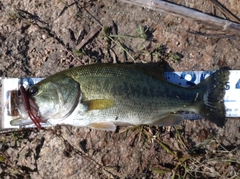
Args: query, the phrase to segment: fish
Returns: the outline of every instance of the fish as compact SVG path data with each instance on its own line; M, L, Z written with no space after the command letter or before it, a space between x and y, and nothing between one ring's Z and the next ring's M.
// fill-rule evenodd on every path
M185 118L177 112L182 111L192 111L199 114L204 118L214 123L219 127L223 127L226 121L226 110L223 99L225 94L226 86L229 79L229 68L223 68L218 70L207 78L202 82L192 87L184 87L168 82L163 76L162 65L132 64L93 64L71 68L50 76L28 88L22 96L28 98L27 107L24 106L25 98L18 106L20 117L13 119L10 123L14 126L26 125L36 123L49 123L53 125L59 124L83 127L87 126L94 129L110 131L115 131L117 126L151 125L164 126L170 126L179 125ZM34 119L31 120L31 115ZM31 113L30 117L27 115Z

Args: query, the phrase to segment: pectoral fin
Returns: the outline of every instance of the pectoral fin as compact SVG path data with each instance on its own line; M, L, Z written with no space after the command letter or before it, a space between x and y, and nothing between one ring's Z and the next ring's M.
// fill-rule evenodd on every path
M99 130L111 131L115 131L116 129L116 125L111 122L104 122L100 123L91 123L89 126L89 127Z
M105 99L94 99L96 100L92 100L84 101L84 103L87 107L88 110L101 110L110 108L114 106L115 102L116 101Z
M179 125L184 119L185 118L181 115L177 114L169 114L164 116L163 116L157 120L152 123L151 124L151 125L166 126L170 126Z

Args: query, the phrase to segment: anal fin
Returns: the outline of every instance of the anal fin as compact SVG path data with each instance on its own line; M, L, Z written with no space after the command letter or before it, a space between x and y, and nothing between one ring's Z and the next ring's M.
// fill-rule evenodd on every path
M165 115L161 117L157 120L156 120L152 123L151 124L151 125L166 126L172 126L179 125L184 119L185 118L181 115L177 114L167 114L169 115Z
M111 131L115 131L116 129L116 125L114 123L110 122L102 122L100 123L93 123L89 124L89 128L90 127L94 129L100 130Z

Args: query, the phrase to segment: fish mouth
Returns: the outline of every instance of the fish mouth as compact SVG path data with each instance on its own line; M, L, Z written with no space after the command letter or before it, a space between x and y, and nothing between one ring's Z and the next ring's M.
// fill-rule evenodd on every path
M24 87L20 85L19 92L20 90L20 94L19 96L17 91L16 93L16 90L10 92L8 103L8 115L13 117L15 118L9 122L13 126L22 126L34 124L39 129L41 129L41 124L39 123L45 123L49 119L42 116L38 106L34 99L28 95L28 93ZM81 97L81 93L79 89L76 95L76 99L73 101L73 105L69 108L71 109L64 115L60 117L64 119L71 115L77 106Z
M10 124L14 126L19 126L28 125L34 123L38 129L42 129L41 128L40 122L45 122L42 117L39 110L38 106L35 102L33 98L29 97L26 90L23 86L20 86L19 90L21 94L19 96L14 93L10 95L9 102L11 107L12 108L7 111L15 111L15 115L16 113L16 109L18 114L17 118L14 119L10 121Z

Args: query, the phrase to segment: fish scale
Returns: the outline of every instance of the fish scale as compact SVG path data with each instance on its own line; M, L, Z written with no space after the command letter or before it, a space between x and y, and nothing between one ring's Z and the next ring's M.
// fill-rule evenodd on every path
M178 88L174 85L166 83L163 89L162 84L159 84L159 80L153 79L148 76L141 73L126 70L124 71L117 69L111 69L105 70L101 74L94 78L92 77L94 72L99 73L96 69L91 69L93 73L89 72L86 74L90 74L90 80L84 78L89 78L85 75L77 75L81 78L75 78L76 81L80 81L80 87L84 95L87 96L87 99L101 98L110 98L110 99L114 96L117 101L122 99L122 97L126 95L125 99L120 103L122 104L126 98L130 99L124 102L131 103L132 101L136 101L134 104L135 107L138 103L141 108L152 106L155 106L155 108L149 109L143 109L146 110L155 110L159 109L158 105L161 105L161 108L166 107L166 111L171 107L176 110L176 105L177 103L173 101L175 100L179 101L180 100L175 96L179 96L183 98L192 100L196 96L196 92L191 93L183 88ZM166 94L167 92L171 92L171 90L165 90L172 88L177 88L174 95L170 94ZM134 84L134 80L138 81L142 80L143 82L139 85ZM179 108L183 107L186 102L182 100L182 104L178 104ZM138 98L142 98L145 97L143 105ZM112 73L112 76L110 76L112 70L116 70L116 73ZM110 80L112 85L108 88L106 84L110 84ZM118 80L117 76L121 76L121 81ZM165 94L165 97L158 94ZM166 103L165 100L172 100ZM99 77L101 78L101 82L99 82ZM91 89L85 86L91 86ZM172 103L168 106L167 103ZM132 82L128 80L131 78ZM132 109L128 107L127 110ZM148 104L145 103L149 100ZM134 77L132 80L132 75ZM148 91L149 93L145 92ZM168 97L171 96L171 98Z

